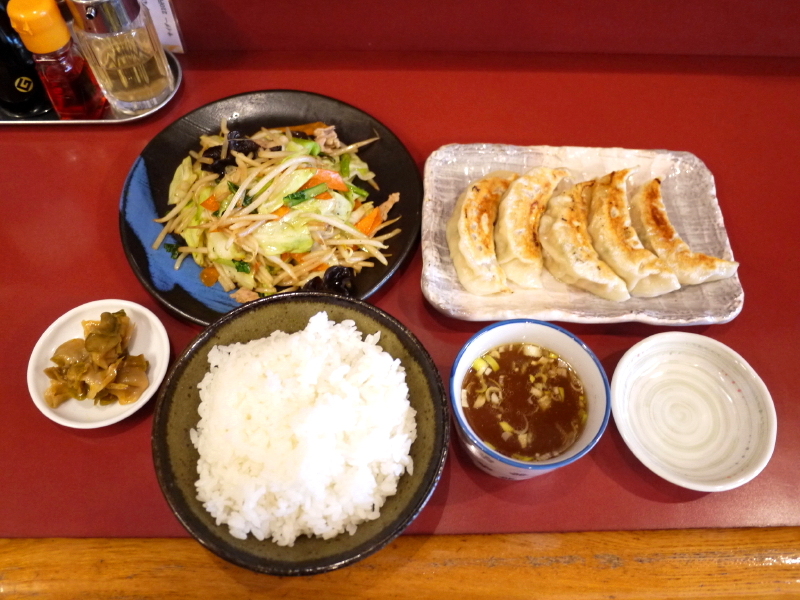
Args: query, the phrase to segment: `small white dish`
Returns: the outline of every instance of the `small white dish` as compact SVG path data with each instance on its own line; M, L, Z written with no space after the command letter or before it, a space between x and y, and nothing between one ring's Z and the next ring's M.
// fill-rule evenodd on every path
M679 486L699 491L724 491L743 485L761 472L771 457L776 442L777 420L772 399L763 381L741 356L720 342L701 335L683 332L668 332L651 336L634 345L621 359L613 376L611 388L613 416L624 441L641 462L657 475Z
M547 473L571 463L588 453L601 438L610 417L610 399L609 384L602 366L597 358L582 341L567 331L553 324L527 319L518 319L500 322L488 326L477 333L462 347L453 364L450 379L450 406L455 417L456 429L459 441L477 467L489 474L502 479L523 480ZM532 462L517 460L504 455L491 448L473 431L466 418L461 403L461 390L465 375L475 359L494 348L508 343L529 343L539 345L553 351L566 361L577 373L584 387L588 404L587 409L588 417L583 431L573 445L557 456L544 461Z
M55 422L68 427L83 429L99 428L119 422L141 409L156 392L166 373L170 355L170 346L167 332L160 320L149 309L129 301L109 299L95 301L76 307L63 315L47 328L35 345L28 363L27 378L29 392L36 407L47 417ZM83 337L82 320L98 320L102 312L114 312L123 309L135 325L129 348L130 355L143 354L149 364L147 372L149 386L135 403L123 405L115 402L104 406L94 405L93 401L70 399L56 408L49 407L44 400L44 394L49 384L49 378L42 372L53 364L50 359L57 347L70 339Z

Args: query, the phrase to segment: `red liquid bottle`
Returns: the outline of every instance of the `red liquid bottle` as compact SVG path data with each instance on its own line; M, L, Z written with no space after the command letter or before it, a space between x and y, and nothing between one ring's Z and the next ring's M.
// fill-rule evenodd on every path
M54 0L9 0L6 10L13 26L25 46L32 54L38 74L54 108L61 119L96 119L102 117L107 107L107 102L89 66L70 37L69 30Z

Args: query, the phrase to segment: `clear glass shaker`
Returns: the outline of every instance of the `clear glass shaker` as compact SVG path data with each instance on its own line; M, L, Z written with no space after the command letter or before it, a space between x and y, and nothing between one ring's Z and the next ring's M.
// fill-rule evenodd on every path
M115 111L124 114L138 114L158 106L166 100L174 89L175 81L147 8L135 0L66 0L74 17L73 29L80 46L107 98Z

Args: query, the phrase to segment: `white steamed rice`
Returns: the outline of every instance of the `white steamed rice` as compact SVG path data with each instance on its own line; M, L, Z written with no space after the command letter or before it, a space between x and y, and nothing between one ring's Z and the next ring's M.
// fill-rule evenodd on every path
M362 338L353 321L333 322L322 311L311 318L305 330L292 334L276 331L268 337L243 344L213 347L209 353L210 370L200 383L200 422L189 434L199 453L197 489L199 499L218 524L226 524L233 536L244 540L249 533L261 540L270 538L280 545L293 545L297 537L304 534L328 539L346 531L353 535L359 523L377 518L386 498L396 493L399 476L413 468L410 449L416 435L415 410L410 406L404 368L378 345L380 332Z

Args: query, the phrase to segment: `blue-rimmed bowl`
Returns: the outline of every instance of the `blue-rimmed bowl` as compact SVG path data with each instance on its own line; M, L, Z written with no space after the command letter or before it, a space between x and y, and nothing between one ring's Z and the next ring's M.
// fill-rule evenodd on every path
M499 322L484 328L467 341L455 359L450 375L450 405L455 418L458 439L474 463L482 470L494 476L505 479L519 480L541 475L574 462L589 452L604 432L610 416L610 392L608 380L600 362L590 349L579 339L564 329L546 322L526 319L519 319ZM586 393L588 417L583 432L571 447L561 454L548 460L533 462L519 461L501 454L487 446L475 433L466 420L461 402L462 381L474 360L495 347L510 343L532 343L549 349L557 354L573 368L583 384Z

